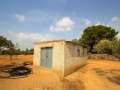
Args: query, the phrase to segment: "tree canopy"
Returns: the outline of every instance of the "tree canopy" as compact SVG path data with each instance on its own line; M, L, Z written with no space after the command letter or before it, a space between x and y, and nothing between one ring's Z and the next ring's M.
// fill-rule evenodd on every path
M2 36L0 36L0 50L5 48L9 48L14 47L14 45L11 40L9 40L6 38Z
M119 33L115 31L116 30L110 27L101 25L96 25L98 26L91 26L86 28L83 33L82 37L80 39L81 44L84 46L85 46L89 47L89 51L91 52L93 48L93 46L99 42L99 41L103 39L111 40Z

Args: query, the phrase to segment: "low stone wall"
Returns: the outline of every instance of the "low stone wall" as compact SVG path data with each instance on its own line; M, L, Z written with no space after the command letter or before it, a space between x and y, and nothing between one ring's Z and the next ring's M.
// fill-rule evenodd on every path
M105 54L90 54L88 57L88 59L97 59L110 60L116 60L116 61L120 60L120 58L116 56Z

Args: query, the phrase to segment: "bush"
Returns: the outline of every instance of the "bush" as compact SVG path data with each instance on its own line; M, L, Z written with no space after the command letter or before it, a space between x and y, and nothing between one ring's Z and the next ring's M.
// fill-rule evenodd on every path
M93 50L100 54L109 54L118 55L116 56L120 55L120 40L116 39L114 39L111 41L104 39L106 40L102 40L95 45Z
M115 55L120 55L120 40L116 39L115 39L113 40L112 40L111 44L112 48L111 46L112 50L112 53Z
M102 41L98 42L99 43L94 46L94 51L96 51L98 53L103 54L107 53L105 54L111 54L112 53L111 42L111 41L104 39L106 40L100 40Z

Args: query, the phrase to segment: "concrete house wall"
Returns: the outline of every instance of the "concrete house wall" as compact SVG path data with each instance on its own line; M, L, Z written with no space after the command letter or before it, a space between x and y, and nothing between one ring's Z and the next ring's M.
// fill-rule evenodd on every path
M36 43L34 49L34 57L33 64L36 66L40 66L41 60L40 61L41 57L41 53L39 52L41 52L41 48L48 47L52 47L53 49L53 51L52 58L53 56L52 61L53 59L52 64L52 68L51 69L62 74L64 74L64 54L65 56L64 52L64 48L65 42L62 40L58 41L52 41L48 42L50 41L46 42Z
M57 40L55 41L51 41L36 43L34 49L34 57L33 62L34 66L40 66L41 60L41 48L50 47L54 48L53 49L52 56L52 67L50 69L55 71L62 75L63 76L64 76L71 73L72 72L77 68L84 64L86 60L87 50L87 49L82 47L78 45L76 45L70 42L68 42L64 40ZM78 50L79 48L80 52L76 50Z
M87 59L87 49L82 47L83 46L77 45L76 45L70 42L66 42L65 49L65 54L64 69L64 75L70 74L71 73L81 66L85 64Z

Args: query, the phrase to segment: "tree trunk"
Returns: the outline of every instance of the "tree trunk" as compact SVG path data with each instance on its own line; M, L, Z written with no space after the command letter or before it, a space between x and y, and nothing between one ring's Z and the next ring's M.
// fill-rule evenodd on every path
M12 64L13 59L13 55L10 55L10 60Z

